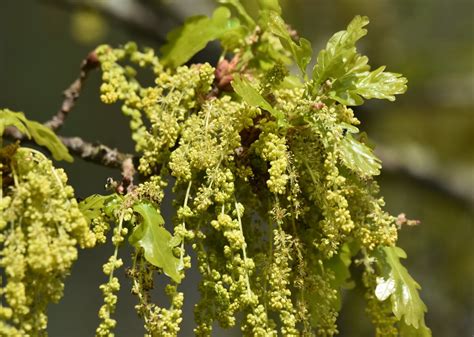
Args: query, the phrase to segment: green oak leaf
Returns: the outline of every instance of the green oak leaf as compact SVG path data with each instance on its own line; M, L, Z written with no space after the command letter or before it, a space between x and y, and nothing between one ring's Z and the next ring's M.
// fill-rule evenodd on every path
M347 131L345 135L338 146L339 152L339 156L343 164L350 169L364 176L371 176L380 174L381 162L374 154L372 149L363 143L354 138L351 133L357 133L358 129L356 127L344 123L344 127Z
M347 30L340 31L334 34L329 40L325 48L318 53L317 62L313 70L313 80L317 85L321 84L330 78L339 78L349 72L362 71L368 70L367 58L360 59L356 57L357 55L355 44L358 40L367 34L367 30L363 27L367 25L369 21L367 17L357 16L349 23Z
M102 211L106 206L110 204L111 201L118 197L117 194L105 195L94 194L79 202L79 208L82 213L86 218L90 222L95 218L101 215Z
M177 67L187 62L197 53L206 47L209 42L218 38L229 30L235 28L235 23L230 18L231 13L227 7L219 7L214 12L211 18L204 16L195 16L188 19L183 26L173 31L168 34L168 43L161 48L162 55L161 62L169 67Z
M374 98L381 99L386 99L390 101L395 101L395 94L401 94L405 92L407 88L406 84L407 80L399 74L388 72L384 72L385 65L373 71L368 71L355 74L349 74L339 79L333 84L331 89L328 93L329 97L343 104L354 106L363 104L364 99L370 99Z
M306 66L310 63L312 54L311 42L303 38L300 38L297 44L291 37L286 24L279 14L279 13L274 10L262 10L260 17L260 23L264 29L279 37L280 41L285 49L290 51L303 76L306 76Z
M254 88L249 80L243 77L238 74L233 77L232 86L237 94L249 105L256 106L269 112L277 121L280 126L284 126L286 124L285 120L285 116L283 112L271 106L271 104L265 100L265 98Z
M165 221L155 207L148 203L140 203L133 207L134 211L141 215L141 221L134 229L129 238L130 244L137 248L143 248L145 259L150 263L162 269L164 273L177 283L180 283L182 277L179 272L180 266L180 262L178 258L174 256L170 243L172 239L172 235L163 227Z
M25 117L23 113L19 112L14 112L8 109L0 109L0 136L2 136L4 131L7 126L13 126L17 128L20 132L24 134L29 138L31 137L26 126L27 119Z
M363 104L364 99L370 99L374 98L381 99L396 100L394 95L405 93L407 80L399 74L388 72L384 72L385 66L380 67L371 72L367 57L357 53L356 42L361 38L366 35L367 31L364 27L370 22L366 17L356 16L348 26L346 30L338 32L331 37L324 50L320 51L317 58L317 62L313 70L313 84L319 91L324 82L325 91L330 98L342 104L354 106Z
M65 146L59 139L55 133L49 128L37 122L33 121L27 121L27 127L33 138L37 144L47 147L50 152L55 160L64 160L69 162L73 162L73 157L69 154L68 150Z
M412 325L407 325L403 320L398 323L399 332L399 336L402 337L431 337L432 335L431 330L425 325L423 325L418 328L413 327Z
M384 72L386 66L382 66L373 71L361 74L360 79L356 84L355 94L356 93L367 99L375 98L380 99L387 99L390 101L395 101L395 94L403 94L407 88L406 86L407 80L400 74L388 72Z
M27 119L22 112L16 112L6 109L2 109L0 112L0 136L2 135L6 126L14 126L22 133L26 135L29 139L33 138L38 145L45 146L51 153L55 160L64 160L69 162L73 162L73 157L69 154L68 150L53 131L49 128L40 123L33 121Z
M421 287L410 275L407 270L400 262L400 258L407 258L406 254L400 247L384 247L379 249L376 255L378 264L380 268L383 280L391 280L394 284L394 290L391 290L390 298L392 305L392 311L399 321L403 320L401 326L401 336L431 336L431 330L425 326L424 314L427 310L426 306L420 298L418 291Z
M224 50L230 51L241 48L245 43L245 38L249 35L249 30L246 26L241 24L239 18L230 18L227 23L227 29L220 34L218 38L221 46Z

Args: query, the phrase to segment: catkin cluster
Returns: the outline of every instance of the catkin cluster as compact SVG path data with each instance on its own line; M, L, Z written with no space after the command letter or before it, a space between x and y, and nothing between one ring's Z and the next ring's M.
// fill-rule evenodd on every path
M201 298L195 309L196 335L209 336L215 321L225 328L235 326L240 315L242 332L249 336L297 336L302 332L330 336L337 333L336 323L342 283L331 268L332 261L341 259L343 248L356 241L369 251L379 246L394 244L397 235L394 219L382 210L383 200L376 196L377 186L371 179L350 170L342 164L340 144L345 135L344 125L359 124L351 109L336 103L327 106L318 99L309 99L306 91L301 88L277 88L286 72L279 71L281 63L262 75L261 93L270 95L276 109L282 112L288 120L302 118L305 122L283 127L263 108L250 104L231 92L216 92L217 70L207 64L181 66L173 70L165 69L151 51L140 52L133 43L121 49L102 46L97 50L103 73L102 100L106 103L121 102L123 112L130 117L130 125L140 159L139 171L147 178L147 188L162 191L157 181L173 181L177 214L173 222L177 256L187 268L191 265L185 249L187 242L195 252L202 279L199 286ZM169 286L173 309L164 309L150 302L149 292L153 286L153 274L157 271L137 252L134 266L130 273L139 302L137 309L151 335L173 336L179 331L181 294L173 281ZM136 71L121 63L128 60L139 67L150 67L156 76L155 85L141 86L135 77Z
M48 304L58 302L63 295L64 281L78 255L78 249L95 246L95 236L89 229L89 225L80 211L71 186L67 185L67 178L63 170L54 168L51 162L41 153L33 149L19 148L9 160L9 164L13 181L12 185L6 186L6 195L1 198L0 226L1 236L0 266L4 271L5 278L2 283L0 293L3 303L0 309L0 336L44 336L47 323L46 309Z

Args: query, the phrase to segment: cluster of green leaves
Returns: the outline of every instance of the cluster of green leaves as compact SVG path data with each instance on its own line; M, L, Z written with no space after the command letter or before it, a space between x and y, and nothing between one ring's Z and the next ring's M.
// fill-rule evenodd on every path
M315 97L320 96L349 106L362 104L364 99L378 98L393 101L396 95L406 92L406 79L399 74L384 71L384 65L371 72L367 57L357 53L356 42L368 33L365 27L369 22L367 17L356 16L345 30L335 33L329 40L325 48L318 53L315 65L311 73L307 73L307 67L311 60L313 52L309 41L301 37L297 43L289 32L288 27L281 17L281 10L276 1L261 1L261 8L258 24L264 30L278 37L284 49L290 51L294 61L298 66L304 79L313 78L305 83L308 91ZM201 17L193 18L181 28L169 35L169 43L163 48L165 64L177 66L185 63L198 51L203 49L212 40L219 39L226 41L237 34L237 41L245 41L245 37L254 30L257 24L238 1L221 1L221 3L235 9L239 17L243 19L242 23L236 18L229 20L230 12L221 6L216 10L212 19ZM353 127L349 131L341 145L344 161L349 168L364 172L369 175L378 175L380 170L380 162L369 148L351 135L359 131ZM271 113L282 127L287 124L282 113L273 107L257 90L258 84L253 84L247 79L237 75L232 84L235 91L249 104L260 107ZM202 26L215 34L201 34L201 30L197 28L196 21ZM266 65L263 70L279 61L285 61L284 57L278 56L274 62ZM227 27L221 22L226 18ZM303 85L300 81L290 84Z
M399 74L387 72L383 72L386 67L382 66L371 72L368 63L368 58L357 53L355 44L361 38L366 35L367 31L364 27L369 23L368 17L356 16L348 26L347 30L338 32L331 37L326 46L326 48L320 51L317 57L317 63L313 70L314 91L319 91L324 83L328 87L323 89L329 97L337 101L342 104L351 105L360 105L364 102L363 98L368 99L374 98L394 100L396 94L403 94L406 90L406 79Z

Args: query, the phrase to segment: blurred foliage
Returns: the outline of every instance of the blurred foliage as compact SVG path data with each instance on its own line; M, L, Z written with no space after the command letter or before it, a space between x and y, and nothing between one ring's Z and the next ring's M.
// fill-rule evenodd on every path
M375 142L397 148L415 145L430 154L443 170L455 176L473 193L474 180L473 175L474 157L472 148L474 93L474 21L472 15L474 8L473 0L377 0L281 0L285 19L303 36L310 38L315 48L320 49L332 33L341 29L357 14L371 17L370 32L362 44L363 53L369 55L374 66L387 63L393 71L403 73L408 79L408 91L393 106L383 102L371 104L363 111L359 110L358 115ZM474 266L472 221L474 210L471 202L454 198L429 184L409 177L402 173L382 173L380 181L388 208L394 214L404 212L422 222L419 226L402 230L400 241L410 258L405 264L422 287L421 295L428 307L427 322L435 336L451 336L472 335ZM84 35L91 25L77 24L78 13L71 9L62 10L39 1L21 0L5 0L0 3L0 105L29 112L34 119L45 120L58 108L60 93L77 74L79 62L91 48L77 42L71 34L71 27L76 25L78 37ZM74 268L63 302L52 310L51 337L61 336L65 325L76 336L92 335L96 323L95 312L100 300L98 289L100 262L105 259L109 247L104 247L101 257L88 252ZM125 119L99 103L97 78L92 77L63 131L67 135L83 134L85 138L102 142L126 150L131 149ZM342 336L369 336L370 328L362 310L362 297L356 294L344 298L342 318ZM65 166L78 193L83 195L99 192L92 187L102 184L107 176L119 173L81 162L75 171ZM159 45L154 41L131 33L115 22L100 21L108 35L96 35L94 43L118 44L130 40L143 42L158 50ZM141 333L140 326L128 304L124 292L118 309L121 323L117 336L133 336ZM211 0L175 0L165 2L179 9L183 17L191 14L209 14L213 7ZM184 315L192 315L192 308L187 302ZM72 313L83 319L76 322L70 320ZM257 6L255 0L246 0L250 8ZM88 173L88 181L80 181L84 171ZM153 5L162 1L141 1ZM420 163L431 164L421 157ZM83 293L96 294L84 298ZM403 163L407 158L395 158ZM89 35L97 34L97 27ZM184 335L192 330L185 328Z
M79 9L72 14L71 19L71 33L73 38L78 42L85 45L91 45L96 44L105 38L108 32L108 26L103 17L98 13L96 11Z

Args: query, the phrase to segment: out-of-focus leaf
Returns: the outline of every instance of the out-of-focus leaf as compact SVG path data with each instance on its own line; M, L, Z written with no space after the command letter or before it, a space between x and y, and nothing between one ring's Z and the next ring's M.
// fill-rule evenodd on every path
M332 283L333 288L338 290L335 306L339 311L342 303L341 299L342 293L342 288L349 288L353 286L353 285L350 281L351 274L349 269L351 262L351 252L348 243L342 245L339 254L334 256L325 263L325 269L328 268L334 272L334 278L331 283Z
M311 273L318 275L317 278L323 280L325 289L338 289L336 296L327 296L326 292L319 289L308 289L308 293L306 293L306 298L310 315L310 322L313 327L318 327L324 320L327 316L334 312L339 312L342 304L342 288L349 288L352 284L348 282L350 275L349 267L351 262L351 253L348 245L346 244L341 247L339 254L324 262L323 267L316 265L312 267Z
M380 174L381 162L373 153L372 149L355 139L354 139L351 133L359 132L357 128L353 126L345 124L347 132L339 144L339 148L340 158L344 165L350 169L364 176L371 176Z
M253 87L249 80L236 74L232 82L232 86L237 94L247 103L250 105L259 107L271 113L271 115L277 119L279 125L283 126L285 123L285 117L283 112L276 109L272 107L258 91L258 90Z
M27 121L23 113L19 112L14 112L8 109L0 109L0 136L2 136L5 128L8 126L13 126L17 128L20 132L24 134L29 138L31 137L25 125Z
M117 197L117 194L108 195L104 195L94 194L79 202L79 208L82 213L88 220L90 222L95 218L101 215L101 213L104 208L109 202Z
M283 47L290 51L295 61L303 75L306 76L306 68L310 61L311 61L312 51L311 43L307 40L303 38L299 38L299 43L296 43L291 37L286 24L279 14L279 13L273 10L265 10L261 12L260 21L261 26L266 30L279 37Z
M249 28L244 25L240 23L239 19L235 18L229 18L227 25L227 29L220 34L218 38L223 49L230 51L237 49L241 47L245 44L245 39L249 33Z
M233 23L229 19L231 14L228 8L224 7L219 7L214 12L211 18L204 16L198 16L192 17L185 22L183 26L171 32L168 36L168 43L161 48L162 54L161 62L167 66L176 67L185 63L201 50L205 48L208 43L218 38L227 31L233 28L229 23Z
M261 10L268 10L275 11L280 16L282 11L278 0L259 0L258 2Z
M218 2L221 4L232 6L237 12L242 19L246 22L247 26L251 28L255 27L256 24L254 20L250 16L247 12L244 7L239 0L219 0Z
M179 272L179 260L173 253L171 244L172 236L163 226L164 220L159 212L151 204L145 203L139 203L133 207L134 211L141 215L141 222L134 229L129 238L129 243L138 248L143 248L145 259L150 263L162 269L164 273L177 283L180 283L182 277Z
M14 126L22 133L26 135L29 139L33 138L38 145L45 146L51 153L55 160L64 160L69 162L73 162L73 157L69 154L68 150L51 129L37 122L29 120L20 112L16 112L6 109L0 109L0 137L3 133L6 126Z
M64 160L69 162L73 162L73 157L69 154L68 150L65 146L51 129L37 122L33 121L27 121L27 127L32 137L37 144L47 147L50 152L55 160Z
M383 279L394 283L394 289L390 295L392 306L392 311L400 322L403 318L404 332L403 336L431 336L431 330L425 326L424 315L427 310L426 306L419 296L418 291L420 288L419 284L410 276L406 268L400 262L400 258L407 258L406 254L400 247L382 247L376 255L378 264L382 274Z

